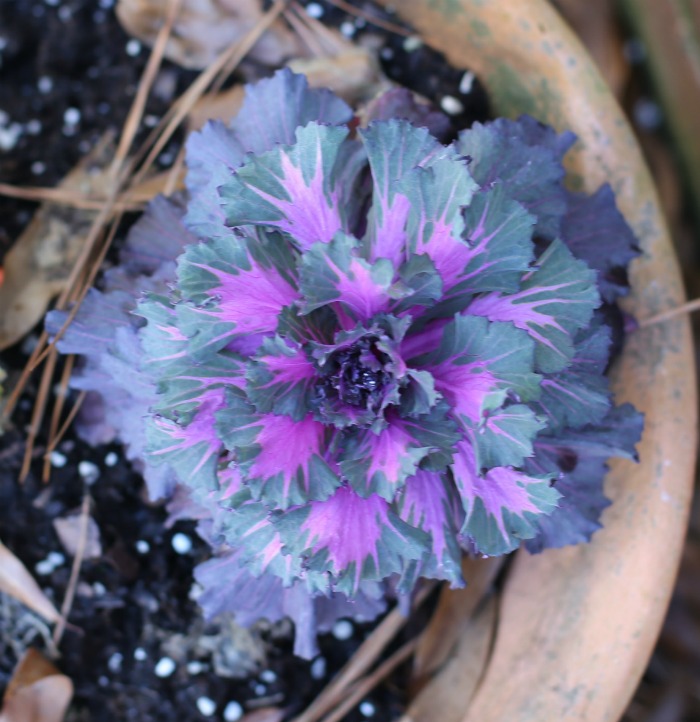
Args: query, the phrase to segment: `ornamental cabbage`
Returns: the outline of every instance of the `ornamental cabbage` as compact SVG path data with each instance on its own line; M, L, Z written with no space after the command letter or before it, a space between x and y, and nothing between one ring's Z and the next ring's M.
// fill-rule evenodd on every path
M380 105L366 127L359 128L350 107L327 91L309 90L304 77L284 71L248 89L245 105L230 127L214 121L188 140L187 196L155 200L125 242L119 266L106 272L102 291L93 290L59 344L60 351L84 356L72 385L90 392L79 432L93 444L118 438L144 475L152 498L176 495L177 514L200 519L200 529L217 554L197 570L205 612L234 611L241 623L290 616L296 624L296 653L313 655L316 635L343 615L369 621L384 609L388 594L409 594L422 576L462 585L461 554L502 555L524 544L532 551L587 541L599 526L606 461L610 456L634 457L642 419L630 405L614 406L605 373L621 326L615 300L627 290L626 266L636 253L635 241L606 186L590 197L564 189L561 159L574 140L526 117L474 125L445 146L420 125L428 116L399 90L388 105L405 117L383 119ZM53 311L47 325L55 334L66 315Z

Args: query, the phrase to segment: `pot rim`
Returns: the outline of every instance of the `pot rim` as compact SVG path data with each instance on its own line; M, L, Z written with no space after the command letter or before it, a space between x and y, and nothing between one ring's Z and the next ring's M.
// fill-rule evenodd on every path
M534 557L519 551L500 600L499 620L491 652L474 695L464 700L465 722L540 721L561 719L618 720L641 678L661 628L680 563L693 488L696 453L697 404L694 359L689 318L679 317L632 332L611 374L617 403L628 401L645 413L645 431L639 447L640 464L614 459L604 487L613 504L603 514L603 527L589 544L550 550ZM525 112L561 131L573 130L580 139L566 158L568 185L577 190L593 191L606 181L615 189L619 207L639 239L643 254L630 266L631 294L623 302L624 310L641 320L684 302L685 296L677 261L653 181L626 118L580 41L547 0L413 0L395 5L396 13L416 29L428 45L443 53L454 67L473 71L486 87L497 115L514 117Z

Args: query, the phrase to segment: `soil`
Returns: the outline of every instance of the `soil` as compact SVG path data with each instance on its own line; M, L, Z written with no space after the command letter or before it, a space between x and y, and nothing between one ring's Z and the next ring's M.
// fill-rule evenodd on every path
M204 623L192 593L192 567L209 556L208 546L197 537L192 523L180 522L166 529L164 508L147 503L141 478L124 461L119 446L92 448L69 432L53 456L51 483L41 483L42 458L47 444L45 430L39 435L31 473L22 486L17 481L24 451L24 433L37 390L35 379L21 400L11 426L0 439L0 537L36 577L45 593L60 607L69 581L71 559L55 532L54 521L76 512L87 493L101 548L95 557L85 561L56 664L75 684L75 695L67 720L87 722L233 720L242 712L274 705L295 714L308 704L359 645L372 626L342 625L320 640L321 656L309 663L292 656L289 626L261 624L250 632L222 623ZM0 0L0 180L19 186L53 186L85 155L106 130L118 131L125 120L149 52L125 34L114 15L113 0ZM412 40L374 28L322 1L323 20L358 38L368 33L381 37L383 69L389 76L452 111L456 128L487 117L487 100L476 82L465 91L463 72L446 73L441 57ZM31 644L51 654L50 634L39 619L4 595L0 601L0 688L5 687L23 650ZM146 125L157 123L175 97L190 83L195 74L165 62L145 113ZM31 218L36 204L0 196L0 260ZM394 719L401 713L402 690L390 683L377 688L347 720ZM1 363L11 377L24 366L40 328L2 355ZM178 149L176 141L158 159L163 167L171 163ZM248 68L248 74L267 70Z

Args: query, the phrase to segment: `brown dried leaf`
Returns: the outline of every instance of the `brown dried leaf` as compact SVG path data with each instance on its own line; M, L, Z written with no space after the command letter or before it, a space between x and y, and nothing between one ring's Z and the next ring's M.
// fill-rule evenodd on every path
M168 41L165 52L167 58L187 68L204 69L222 52L245 36L261 19L264 13L262 0L183 0L173 33ZM116 9L117 17L127 32L152 46L165 16L169 0L119 0ZM287 59L304 53L304 47L296 35L282 21L278 21L258 40L249 57L271 66L280 65Z
M293 71L307 76L312 87L329 88L351 105L370 99L382 89L389 86L389 82L381 71L375 55L370 50L360 47L352 47L332 57L300 58L291 61L287 64Z
M55 622L60 619L60 614L42 591L34 579L22 563L5 545L0 542L0 590L14 597L48 621Z
M78 512L61 518L54 519L53 525L61 543L69 555L75 556L80 543L82 520L82 514ZM99 528L92 517L88 517L87 524L87 534L83 557L85 559L99 558L102 554L102 548Z
M57 669L36 650L29 649L20 661L6 690L0 715L0 722L62 722L73 694L73 684L68 677L59 673Z
M489 656L496 627L497 615L495 598L491 596L460 632L447 662L437 675L433 677L412 702L404 715L399 722L432 722L439 718L440 722L461 722L466 708L481 678Z
M244 85L235 85L225 91L203 95L195 104L188 117L188 126L190 130L196 130L202 127L209 120L219 120L228 124L238 113L244 100L245 90Z
M432 675L446 662L464 631L471 623L473 613L489 590L503 563L503 558L476 559L464 557L462 564L462 573L468 584L464 589L451 589L445 585L442 590L438 604L430 622L422 634L414 656L412 679L412 691L414 695L427 683Z
M61 204L47 202L42 204L33 219L4 259L4 279L0 287L0 350L14 344L42 318L51 299L62 291L98 211L80 209ZM111 160L114 150L111 137L105 137L62 181L58 188L88 196L104 197L107 190L107 176L102 171Z
M317 88L329 88L351 105L372 97L383 88L388 86L389 81L382 74L375 57L371 52L363 48L351 47L336 55L317 58L292 60L287 64L294 72L306 74L310 87ZM188 127L192 130L200 129L208 120L214 119L229 123L239 111L244 100L245 90L243 85L236 85L220 93L204 95L195 105L189 116Z

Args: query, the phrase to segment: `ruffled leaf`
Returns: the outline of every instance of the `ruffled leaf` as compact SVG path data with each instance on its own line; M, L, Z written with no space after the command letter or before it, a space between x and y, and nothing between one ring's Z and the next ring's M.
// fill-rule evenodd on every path
M509 467L496 467L483 474L479 473L471 443L465 438L457 446L452 470L466 516L461 532L463 536L467 537L478 551L488 556L504 554L517 548L522 540L531 538L538 533L537 520L541 515L549 515L556 507L560 494L551 484L551 479L533 476Z
M556 548L589 541L594 532L601 527L600 518L602 512L610 503L604 492L604 479L608 469L607 460L614 456L637 460L635 446L641 437L644 418L629 403L612 409L606 418L594 427L578 430L565 430L556 435L540 437L535 444L536 455L528 461L527 469L532 473L549 473L556 479L555 486L562 496L556 509L548 516L537 519L538 534L526 544L529 551L536 553L550 547Z
M179 288L185 301L177 305L178 327L188 338L189 349L194 354L205 354L221 349L235 338L276 332L280 312L299 298L295 280L290 271L294 266L294 258L288 245L277 235L254 238L232 238L225 241L216 240L190 247L179 260L178 268Z
M435 380L430 372L411 369L407 369L406 382L400 392L400 417L418 417L428 413L434 407L441 397L435 388Z
M437 336L430 326L423 331L427 341L414 345L432 350L408 362L430 372L435 380L435 387L447 400L457 416L473 425L481 422L484 409L496 409L505 399L508 392L523 400L530 400L538 394L540 377L532 372L534 344L524 332L509 324L493 323L474 316L458 315L450 322L437 326Z
M252 225L275 227L290 235L298 247L304 251L317 242L328 243L343 226L343 198L336 182L335 166L342 146L348 135L348 129L310 123L306 126L297 128L295 144L283 146L253 157L222 185L219 190L227 224L234 227Z
M401 584L409 591L412 590L418 577L422 576L447 580L454 586L463 586L464 582L461 570L461 561L462 553L457 541L457 536L464 520L464 514L452 484L447 482L443 474L421 470L417 470L416 474L407 479L402 493L398 499L397 505L400 517L407 523L428 533L431 540L430 548L419 562L414 565L413 574L409 570Z
M382 123L373 123L365 130L359 132L368 156L373 182L372 206L368 217L367 234L363 241L365 245L367 258L373 262L379 259L388 259L395 268L406 262L407 244L406 223L411 203L400 190L400 181L415 168L426 165L450 152L443 146L424 128L417 128L404 120L390 120Z
M338 302L354 321L368 321L376 314L387 311L392 295L391 287L394 277L394 269L389 261L381 259L372 265L360 257L358 252L359 242L355 238L339 232L329 243L314 244L302 255L300 269L300 285L303 297L302 312L307 313L329 304Z
M221 516L217 532L231 548L240 548L240 555L245 561L248 568L254 576L273 575L279 578L285 586L291 585L303 572L298 558L281 553L282 545L279 533L271 518L269 507L263 503L246 498L244 492L240 492L227 500L221 499L220 504L227 512Z
M313 343L323 345L331 345L338 328L338 320L335 312L329 307L322 307L309 313L301 315L297 305L286 307L280 312L278 327L278 333L281 337L289 339L293 342L300 344Z
M526 211L522 205L510 199L507 188L503 183L496 183L493 187L476 194L469 206L464 212L464 235L469 251L461 254L459 272L448 295L449 299L465 298L476 293L497 291L511 293L518 290L523 273L527 271L533 257L532 233L535 220L534 216Z
M368 126L374 121L406 120L414 126L427 128L432 136L444 142L453 131L449 118L443 113L437 110L431 105L418 99L414 93L403 87L393 87L382 93L367 104L363 111Z
M154 377L175 374L188 366L188 339L177 326L177 314L168 297L150 294L137 305L136 314L145 319L147 323L140 333L141 342L145 353L144 365L150 375Z
M287 617L295 624L294 645L294 654L309 660L318 654L317 634L329 631L337 619L350 617L359 622L371 622L386 609L386 604L382 596L369 584L365 584L349 599L339 592L330 597L314 597L300 580L286 588L278 577L266 574L256 577L251 572L240 552L230 552L214 558L195 568L194 574L203 591L198 600L208 620L226 612L234 614L236 622L243 626L251 626L262 618L275 622Z
M341 470L356 492L365 498L375 493L390 502L408 477L416 472L419 463L429 455L440 456L448 464L453 445L459 437L455 426L447 417L444 405L435 409L433 413L414 419L402 419L392 412L386 414L386 426L377 432L370 429L345 432L339 458Z
M611 407L611 397L608 380L604 374L610 354L611 332L608 326L594 324L591 328L582 330L576 339L575 350L570 366L563 373L548 375L541 381L542 393L538 403L538 410L547 416L550 429L555 430L567 427L579 428L588 424L596 423L603 419Z
M399 187L410 203L407 226L408 246L412 252L426 255L432 260L441 279L444 291L448 292L458 281L471 256L470 246L463 240L464 222L461 210L469 204L477 187L464 161L449 156L432 161L428 167L415 169L404 177Z
M155 466L145 462L145 422L151 407L156 401L156 388L149 375L142 371L143 351L138 335L139 318L133 314L137 294L143 291L151 291L159 286L148 277L142 276L131 280L133 294L123 290L108 290L103 292L91 289L70 326L57 345L61 352L80 354L84 361L71 379L70 387L88 392L76 422L78 435L91 445L110 443L118 439L124 444L127 458L143 473L151 498L158 499L171 493L177 479L168 465ZM46 327L48 334L56 334L68 316L66 311L52 311L46 317ZM126 280L120 276L120 285Z
M288 416L269 413L260 415L241 393L228 392L225 406L217 413L216 428L219 436L228 449L236 452L248 486L256 498L261 498L282 509L314 499L327 499L341 483L325 461L326 450L328 443L326 428L310 415L297 422Z
M563 219L561 235L563 241L576 257L581 259L598 272L598 287L602 297L606 302L611 303L629 291L627 272L628 265L640 252L637 241L631 229L617 208L613 192L609 185L605 183L592 196L568 193L568 210Z
M247 395L260 413L270 412L287 415L298 422L311 411L318 373L300 345L291 343L279 336L264 339L261 349L248 367L247 376L248 383Z
M577 330L585 327L590 321L594 311L601 302L596 287L595 274L581 261L577 261L560 241L554 241L538 260L536 269L524 276L520 291L509 295L492 293L476 298L467 309L468 314L486 317L491 321L511 322L518 328L526 331L537 343L535 358L537 370L552 373L559 371L569 363L574 353L573 338Z
M501 118L486 124L475 123L468 129L461 132L457 144L458 151L471 159L470 172L481 188L488 188L499 181L507 187L509 197L520 203L537 218L536 233L546 239L552 240L559 235L561 219L567 209L566 194L562 184L564 173L562 162L563 155L574 142L575 136L568 132L559 135L552 129L527 116L523 116L515 121Z
M342 486L326 501L314 501L305 506L288 511L275 522L284 541L285 552L303 558L308 572L308 582L318 590L327 593L333 589L353 596L363 580L380 580L402 571L407 561L421 559L428 544L427 534L404 523L391 511L387 503L376 494L364 499L348 487Z
M536 436L545 426L545 422L539 418L530 407L520 404L514 404L492 412L485 408L481 421L477 424L465 423L471 431L470 436L472 440L477 468L481 469L502 466L520 467L525 458L533 455L533 442Z
M214 428L216 415L225 405L224 397L225 391L223 387L207 389L199 398L196 408L188 414L189 420L183 424L163 416L153 416L147 424L147 454L149 463L156 464L168 463L176 472L182 482L214 490L217 485L216 475L219 455L222 449L222 444Z
M242 389L246 386L245 372L246 366L239 356L223 351L209 357L204 361L193 363L181 371L161 380L158 386L158 399L152 409L155 413L160 413L171 416L181 422L199 405L204 394L210 389L218 387L234 387Z
M182 205L183 201L181 195L169 199L158 195L147 206L143 214L130 230L120 254L120 266L131 275L142 274L163 274L163 270L171 271L170 266L186 246L196 243L197 239L184 224L183 218L185 210Z
M251 154L257 155L273 149L276 145L288 145L294 143L296 129L312 123L339 126L349 123L353 117L353 111L343 100L327 89L310 89L305 75L295 73L284 67L271 77L247 86L243 105L231 124L231 130L235 137L242 155Z
M434 264L428 255L414 255L400 268L399 275L402 283L406 290L405 297L390 305L392 313L398 315L406 311L414 315L421 315L427 307L431 307L443 297L443 281Z
M341 126L352 119L352 110L340 99L327 90L309 89L306 77L293 73L285 68L275 73L273 77L246 87L245 102L229 127L218 121L209 121L201 131L192 132L188 137L186 158L188 171L186 181L190 198L186 218L187 225L202 239L227 239L233 236L232 230L226 225L224 210L217 190L228 181L235 170L245 162L248 153L258 154L273 150L278 145L294 144L296 129L313 121Z

